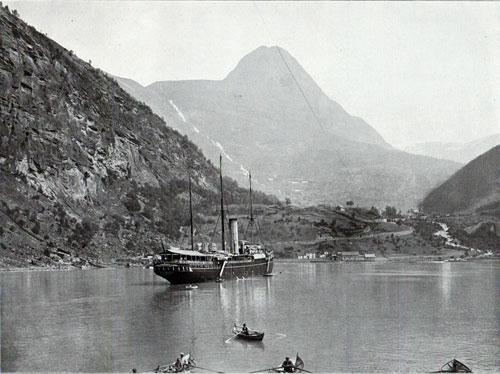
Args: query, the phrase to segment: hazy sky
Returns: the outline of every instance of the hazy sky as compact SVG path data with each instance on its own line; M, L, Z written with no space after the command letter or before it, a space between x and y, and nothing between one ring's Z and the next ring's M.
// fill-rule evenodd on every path
M113 74L133 79L143 84L159 80L200 79L222 79L234 68L241 57L262 45L279 45L290 52L331 98L343 106L350 114L362 117L395 146L425 141L468 141L500 131L500 3L466 2L431 3L427 2L358 2L352 3L330 2L246 2L50 1L2 1L12 9L17 9L23 19L85 60L92 59L93 65Z

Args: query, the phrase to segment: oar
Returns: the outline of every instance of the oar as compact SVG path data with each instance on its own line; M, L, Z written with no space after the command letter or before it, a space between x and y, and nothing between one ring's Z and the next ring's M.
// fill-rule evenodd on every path
M172 362L172 363L164 365L159 365L153 369L144 372L140 372L140 373L155 372L160 372L169 368L169 367L173 367L175 364L175 362Z
M233 336L225 341L225 343L227 343L239 335L237 334Z
M257 373L266 371L275 370L283 367L280 366L279 367L275 367L266 369L259 370L257 371L253 371L249 373Z
M312 372L305 369L299 368L295 368L295 370L300 370L308 373L312 373Z
M158 366L153 369L152 369L145 371L138 372L139 374L142 373L147 373L156 372L157 370L159 371L163 369L166 369L169 365L162 366L158 365Z
M194 366L191 367L196 368L212 372L217 373L225 373L221 371L217 371L210 369L206 368L194 365Z
M277 367L266 369L255 371L249 372L252 373L256 373L266 371L280 369L282 368L282 366L278 366L280 367ZM312 373L312 372L305 369L300 368L296 367L294 367L296 371L297 370L303 371L308 373Z

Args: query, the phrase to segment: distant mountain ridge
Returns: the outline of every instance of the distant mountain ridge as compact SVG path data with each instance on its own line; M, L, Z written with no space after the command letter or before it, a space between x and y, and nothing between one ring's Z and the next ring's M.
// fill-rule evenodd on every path
M450 160L465 164L495 146L500 144L500 133L483 137L479 139L464 143L454 142L445 143L441 142L436 142L418 143L407 146L402 149L407 152L420 155L424 155L436 158Z
M354 199L357 203L382 206L386 204L396 205L402 208L415 206L431 188L441 182L460 166L456 163L408 154L394 149L365 121L349 114L337 103L329 98L289 53L280 47L261 47L242 58L226 78L220 81L201 80L156 82L144 87L121 78L116 78L122 87L135 97L147 103L177 129L195 142L211 160L216 161L220 152L230 161L230 175L241 182L246 178L245 171L252 169L257 188L282 197L290 197L293 202L306 205L320 203L341 204Z
M421 205L424 210L430 212L447 213L468 212L476 210L481 207L500 201L500 145L498 145L473 160L459 170L443 183L426 196Z
M6 7L0 7L0 180L0 266L26 266L34 264L52 264L54 251L64 250L82 258L111 258L157 251L161 240L175 244L180 234L179 228L185 224L189 215L186 209L188 170L193 182L193 197L197 218L203 219L203 212L213 213L218 201L219 172L187 137L172 129L148 107L134 99L106 74L78 58L71 52L40 33L9 12ZM225 183L227 203L245 203L248 199L248 191L237 186L235 182L226 178ZM277 200L257 192L253 195L257 201L271 203Z

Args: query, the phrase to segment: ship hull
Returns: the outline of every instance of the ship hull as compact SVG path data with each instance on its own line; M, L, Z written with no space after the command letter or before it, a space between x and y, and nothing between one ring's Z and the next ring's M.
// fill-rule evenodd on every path
M273 268L273 259L262 258L253 260L241 261L227 261L221 275L222 264L214 265L213 261L200 265L200 264L185 266L180 270L178 269L172 270L168 263L155 265L154 270L155 274L167 280L172 284L181 284L198 283L214 281L220 278L225 280L234 279L238 277L248 277L257 275L261 276L272 272Z

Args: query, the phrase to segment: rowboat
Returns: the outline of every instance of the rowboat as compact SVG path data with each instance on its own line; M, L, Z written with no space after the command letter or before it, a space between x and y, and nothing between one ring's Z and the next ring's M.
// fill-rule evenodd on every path
M302 369L304 368L304 363L301 358L297 355L295 361L295 362L292 367L288 368L286 368L282 366L274 369L273 372L284 373L299 373L306 370Z
M263 372L276 373L302 373L300 372L312 373L309 371L304 369L304 363L302 359L297 355L295 361L292 366L285 367L282 365L272 368L260 370L251 372L252 373L259 373Z
M180 368L176 368L174 363L161 367L159 367L153 372L158 373L181 373L179 372L189 373L193 367L194 366L188 365L184 365Z
M439 371L435 371L431 373L472 373L472 370L464 364L459 361L455 359L453 359L442 366Z
M154 369L147 372L156 373L182 373L180 372L188 373L194 368L196 367L196 363L190 354L182 356L179 366L175 361L169 364L163 365L159 365Z
M259 332L248 329L248 333L243 332L243 330L235 325L233 328L233 332L236 336L237 338L246 340L255 341L262 341L264 337L264 332Z

